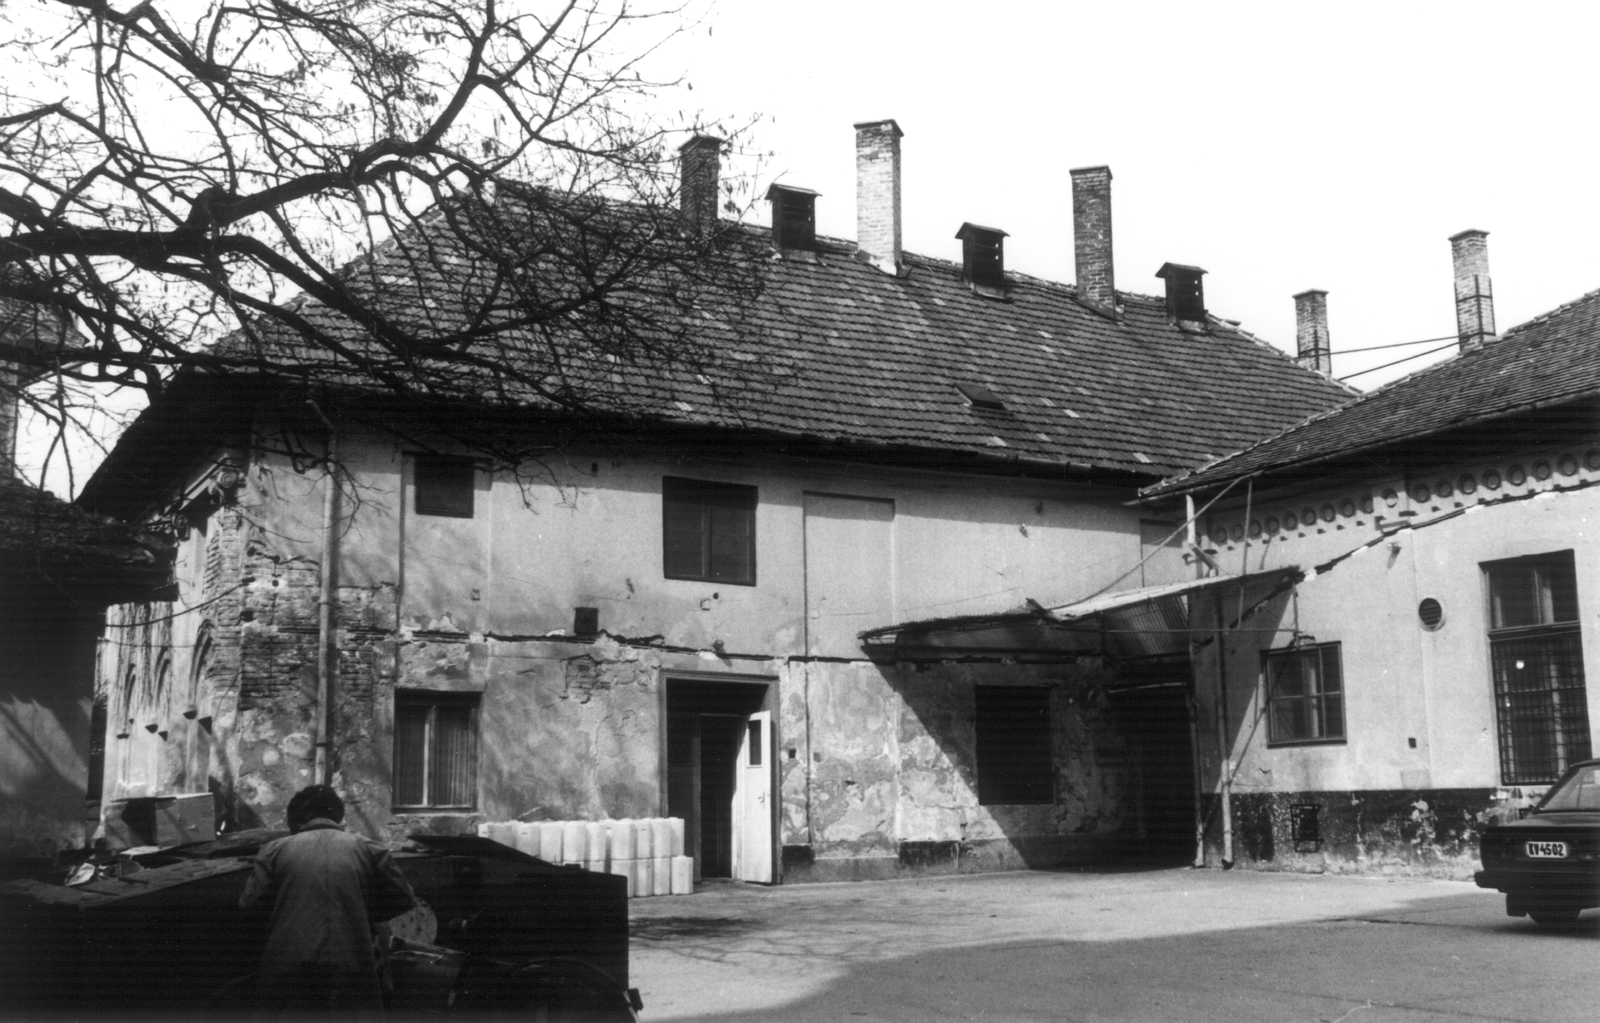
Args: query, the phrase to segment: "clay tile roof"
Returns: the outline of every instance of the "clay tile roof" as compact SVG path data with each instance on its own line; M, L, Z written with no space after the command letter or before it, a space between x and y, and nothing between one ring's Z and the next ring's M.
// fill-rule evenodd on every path
M1293 468L1531 411L1600 397L1600 291L1595 291L1512 329L1477 350L1463 353L1293 426L1189 474L1159 483L1143 491L1152 496L1202 489L1246 475Z
M0 579L0 608L66 599L97 609L122 600L144 599L167 582L172 553L168 547L127 527L81 509L12 477L0 478Z
M765 229L733 227L730 233L761 252L761 294L735 318L705 313L704 331L724 356L721 369L627 377L632 416L644 402L645 416L669 424L803 437L850 445L919 450L939 459L943 454L1128 472L1150 479L1182 472L1350 399L1356 392L1295 364L1289 356L1223 320L1212 319L1204 333L1181 330L1167 318L1165 298L1118 292L1126 313L1114 321L1075 302L1075 287L1008 272L1003 295L979 294L963 279L959 263L907 253L900 275L888 274L859 259L851 242L819 237L813 252L771 254ZM458 291L467 261L445 253L435 281L393 283L393 294L417 307L418 317L447 322L450 310L441 297ZM772 364L783 370L750 387L735 371L740 366ZM957 385L983 388L1004 403L1000 410L970 403ZM326 324L332 315L307 299L298 299L300 314ZM380 282L393 243L362 258L376 262ZM512 394L495 399L539 406L537 396ZM259 366L271 365L271 352L252 353Z

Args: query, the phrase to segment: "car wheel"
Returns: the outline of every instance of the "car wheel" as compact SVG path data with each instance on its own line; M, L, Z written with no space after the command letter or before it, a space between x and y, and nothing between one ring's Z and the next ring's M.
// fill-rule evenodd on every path
M1576 909L1560 908L1562 909L1549 909L1531 910L1529 915L1536 924L1543 926L1569 924L1576 921L1580 911Z

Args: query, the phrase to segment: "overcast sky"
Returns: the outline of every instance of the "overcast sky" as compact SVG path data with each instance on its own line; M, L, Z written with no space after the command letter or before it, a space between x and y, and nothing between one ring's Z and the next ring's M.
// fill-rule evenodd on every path
M1434 346L1340 356L1339 351L1455 334L1449 236L1465 228L1487 229L1498 322L1502 331L1600 286L1600 198L1592 155L1600 5L1451 3L1022 3L940 4L813 0L800 4L723 0L706 10L702 26L659 53L657 68L684 68L694 92L661 97L665 110L687 103L712 115L762 116L729 171L760 172L759 189L776 177L819 191L818 230L837 237L855 237L853 122L893 117L905 131L903 207L905 248L927 255L958 259L957 227L967 220L1008 230L1007 268L1057 280L1073 280L1069 169L1103 163L1113 168L1116 281L1120 290L1159 294L1154 272L1166 261L1204 266L1207 307L1288 351L1294 344L1293 293L1313 287L1328 290L1335 375L1345 376ZM1427 364L1423 359L1351 380L1366 389Z
M764 175L818 190L818 228L829 235L854 238L853 122L894 117L904 131L904 246L925 255L960 258L955 232L964 220L1003 228L1008 268L1056 280L1073 281L1069 169L1105 163L1113 172L1116 282L1120 290L1160 294L1154 273L1166 260L1202 266L1209 309L1289 351L1294 346L1293 294L1309 288L1327 289L1335 375L1347 375L1433 346L1340 357L1338 351L1455 334L1449 236L1469 227L1488 231L1497 316L1502 331L1600 286L1600 196L1592 151L1600 4L1127 2L938 4L819 0L798 4L720 0L695 38L669 53L689 70L694 100L707 110L763 113L754 141L774 154ZM1365 389L1426 364L1427 360L1353 378Z

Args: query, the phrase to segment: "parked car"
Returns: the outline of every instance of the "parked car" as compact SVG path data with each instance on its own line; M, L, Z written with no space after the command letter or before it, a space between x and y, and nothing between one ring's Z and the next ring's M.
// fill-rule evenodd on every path
M1529 916L1540 925L1571 923L1583 909L1600 906L1600 760L1588 760L1571 767L1524 819L1490 827L1481 835L1480 852L1483 869L1475 874L1476 885L1505 892L1507 915Z

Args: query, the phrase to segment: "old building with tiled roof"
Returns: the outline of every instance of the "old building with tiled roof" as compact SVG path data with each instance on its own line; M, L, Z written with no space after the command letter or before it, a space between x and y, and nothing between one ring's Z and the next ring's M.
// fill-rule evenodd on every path
M1116 696L1150 675L1083 637L1035 644L1027 654L863 646L860 633L907 620L1009 609L1193 577L1181 549L1182 506L1132 507L1139 490L1348 400L1353 393L1206 309L1200 268L1168 263L1154 298L1115 287L1108 169L1074 171L1078 285L1051 283L1005 269L1004 230L961 224L959 260L917 256L900 250L899 128L891 121L857 125L858 235L854 243L814 235L815 192L774 185L771 229L717 221L719 144L700 137L683 147L684 233L711 232L742 276L685 313L704 358L650 369L596 355L595 323L504 335L482 356L515 361L534 342L563 353L562 378L452 375L419 360L393 370L418 392L385 391L267 328L228 340L142 416L85 491L92 507L175 522L180 538L174 602L126 610L161 621L107 658L102 672L128 692L111 716L134 724L108 741L108 792L217 791L232 824L277 823L294 788L322 776L342 788L357 826L381 836L557 820L681 817L698 875L763 881L890 876L904 871L992 869L1103 856L1130 843L1192 842L1192 767L1182 692ZM435 277L415 276L404 237L367 255L351 270L391 316L435 324L477 352L449 302L484 283L469 255L430 241ZM278 409L301 384L349 413L333 422L340 487L320 469L321 436L284 451ZM443 409L547 443L537 472L517 474L485 460L464 431L432 432ZM477 214L537 235L543 193L504 183ZM307 299L295 311L350 346L367 345L365 330ZM646 889L648 865L618 864Z
M1213 813L1213 854L1288 869L1407 869L1467 875L1477 863L1476 833L1486 822L1524 810L1569 766L1600 747L1600 696L1585 675L1600 659L1600 550L1592 527L1600 513L1600 292L1593 292L1501 334L1495 329L1484 232L1470 231L1453 237L1460 350L1444 361L1265 438L1207 466L1146 489L1152 500L1186 496L1203 512L1195 524L1205 553L1221 567L1248 565L1257 581L1218 588L1191 612L1233 630L1226 644L1196 653L1194 668L1201 713L1226 724L1201 737L1208 756L1233 768L1226 785L1213 775L1206 783L1229 794L1232 835L1224 835L1221 812Z

